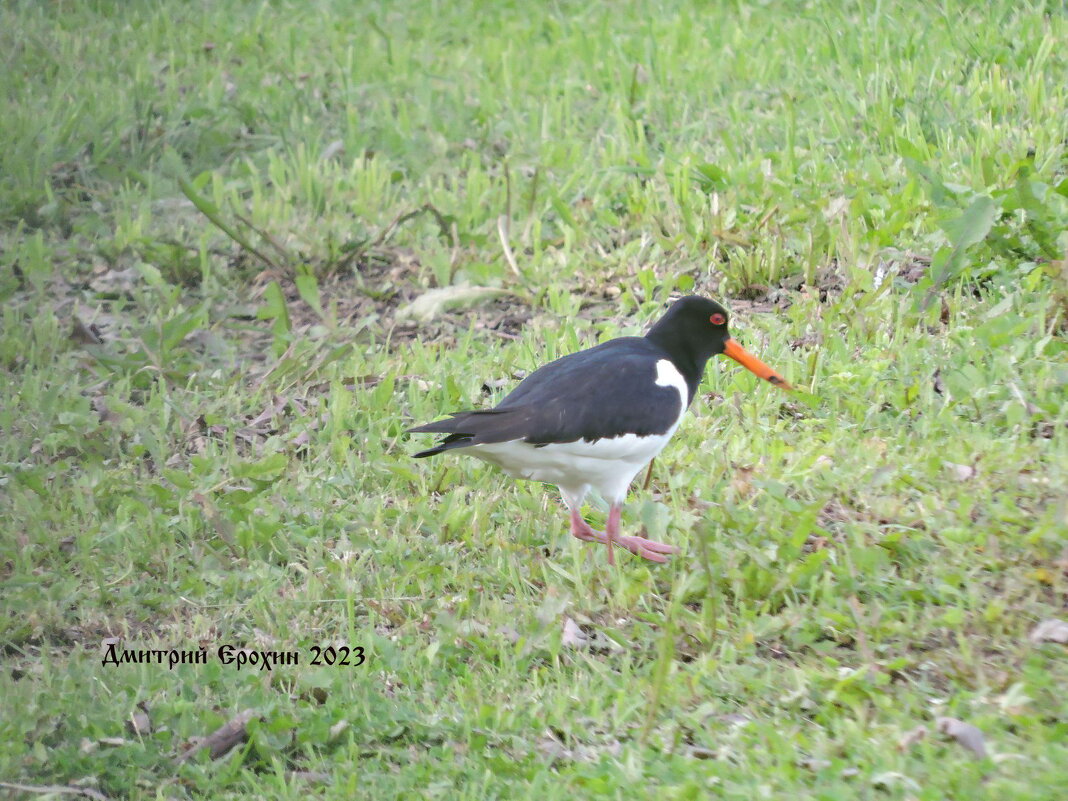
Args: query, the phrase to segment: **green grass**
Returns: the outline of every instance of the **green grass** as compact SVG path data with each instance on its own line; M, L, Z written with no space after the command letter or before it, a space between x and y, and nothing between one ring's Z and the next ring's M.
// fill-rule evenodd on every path
M575 797L933 799L966 797L1058 799L1068 783L1068 672L1064 646L1028 640L1038 621L1065 615L1068 586L1068 155L1067 21L1060 3L720 3L518 4L406 2L379 11L319 0L303 3L9 2L0 11L0 298L0 783L89 786L112 798L332 797L567 798ZM717 296L734 308L736 336L807 394L787 397L720 359L714 362L688 417L643 490L636 481L622 523L682 546L670 565L606 564L605 552L571 539L554 489L513 481L465 456L414 462L406 426L490 402L540 362L648 324L676 293ZM509 294L414 323L401 310L430 289L465 284L502 288ZM220 759L175 757L243 709L255 710L248 743ZM208 649L207 665L101 664L110 637L131 649ZM299 653L301 664L261 671L218 662L222 645ZM961 718L984 732L985 759L934 731L938 716ZM362 666L310 666L312 645L362 646ZM596 646L577 650L564 641L565 618L580 624ZM931 732L912 746L898 744L919 725ZM127 725L143 705L152 728Z

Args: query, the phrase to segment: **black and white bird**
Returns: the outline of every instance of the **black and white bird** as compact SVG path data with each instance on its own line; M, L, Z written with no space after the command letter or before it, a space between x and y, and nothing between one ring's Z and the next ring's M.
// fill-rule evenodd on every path
M621 337L558 359L532 372L493 409L451 413L451 418L411 428L408 432L447 434L436 446L413 455L420 459L456 449L497 466L512 477L556 484L570 511L571 532L577 539L607 544L609 564L614 564L612 546L616 544L650 561L663 562L679 548L636 536L619 536L621 508L631 481L669 442L696 393L708 360L714 355L725 354L763 379L788 390L790 386L781 376L730 338L726 308L698 295L677 300L644 337ZM592 488L611 505L604 532L591 529L581 514L583 499Z

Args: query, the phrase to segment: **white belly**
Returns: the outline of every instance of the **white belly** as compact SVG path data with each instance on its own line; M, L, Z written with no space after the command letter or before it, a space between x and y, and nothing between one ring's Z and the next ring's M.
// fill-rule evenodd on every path
M469 454L497 466L514 478L535 480L555 484L567 495L580 498L586 494L587 489L593 488L609 502L621 502L631 481L664 447L677 429L686 407L687 389L684 379L669 361L661 360L658 364L657 385L676 387L680 395L679 416L665 433L645 436L627 434L588 442L582 439L571 442L550 444L539 447L521 440L476 445L464 450Z
M585 495L585 488L592 487L609 501L621 500L634 477L664 446L670 438L670 434L641 437L628 434L619 437L588 442L553 443L540 447L519 440L474 446L466 451L470 454L495 465L514 478L535 480L554 484L571 495Z

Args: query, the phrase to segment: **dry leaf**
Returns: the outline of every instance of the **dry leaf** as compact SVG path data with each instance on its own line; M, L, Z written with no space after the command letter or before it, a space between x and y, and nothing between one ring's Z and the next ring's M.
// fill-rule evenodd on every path
M692 746L687 749L685 753L692 758L704 760L714 759L718 757L718 752L716 750L700 746Z
M914 745L924 739L928 732L927 727L919 725L904 734L899 740L897 745L898 751L907 751Z
M224 755L236 745L248 739L247 725L255 716L255 709L246 709L235 716L218 729L183 751L175 760L179 764L187 760L203 748L209 748L211 759L217 759Z
M944 462L943 465L952 472L955 478L959 481L966 481L975 477L977 471L974 466L958 464L950 462Z
M134 712L126 722L127 729L130 733L136 736L144 736L151 733L152 728L150 719L145 709L140 709Z
M565 617L563 628L562 644L566 647L577 648L588 648L590 643L588 635L569 617Z
M1033 643L1052 642L1063 644L1068 644L1068 622L1057 619L1049 619L1039 623L1031 632L1029 636Z
M933 388L935 392L940 395L945 394L945 386L943 381L942 381L940 369L936 369L933 378Z
M520 638L519 632L513 627L506 625L497 626L496 633L510 643L515 644L519 642Z
M936 722L937 730L941 733L952 737L962 746L973 752L977 757L985 758L987 754L983 733L976 727L955 718L947 717L937 717Z
M880 788L888 791L898 787L905 788L912 791L917 791L921 788L915 780L903 773L895 771L887 771L872 776L871 783L874 787Z
M1015 396L1024 407L1028 414L1032 416L1040 416L1043 414L1042 409L1028 400L1021 390L1015 383L1009 382L1009 386Z
M100 345L103 341L100 335L99 329L92 323L86 324L79 318L76 315L73 319L72 331L70 335L71 340L81 344Z
M741 498L747 497L752 493L753 489L751 480L756 470L753 466L734 465L735 472L730 482L730 487L736 497Z
M329 143L322 152L321 159L324 162L330 161L336 157L343 154L345 150L345 146L343 141L338 139Z
M546 759L553 762L561 760L569 760L573 758L573 753L550 732L547 732L546 735L538 739L536 743L536 750Z
M598 762L605 753L614 758L618 758L622 752L622 745L617 739L611 739L606 742L597 744L578 744L573 749L566 746L552 730L547 730L545 734L537 740L535 747L542 756L551 762L565 761Z
M848 209L850 204L849 198L842 196L838 196L830 199L827 205L823 211L824 217L829 221L844 215Z
M504 295L512 294L509 290L498 288L463 285L431 289L408 304L398 309L395 315L396 321L428 322L450 310L468 308Z

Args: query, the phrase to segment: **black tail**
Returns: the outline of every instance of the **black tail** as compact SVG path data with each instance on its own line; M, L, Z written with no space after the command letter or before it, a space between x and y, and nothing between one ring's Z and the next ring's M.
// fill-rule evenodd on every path
M452 448L458 448L467 446L473 444L473 436L466 434L453 434L443 440L434 447L417 453L413 454L413 458L423 458L436 455Z
M448 434L448 436L432 448L414 454L413 458L423 458L435 455L451 449L467 447L482 442L501 441L493 436L498 426L487 425L495 415L507 414L507 410L489 409L452 413L449 419L437 421L408 429L406 433L433 433Z

